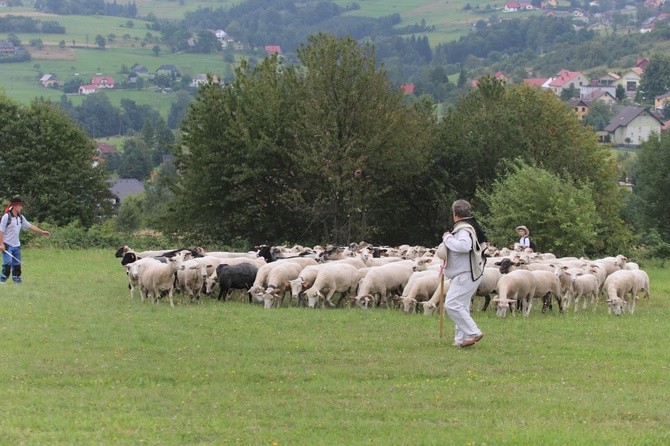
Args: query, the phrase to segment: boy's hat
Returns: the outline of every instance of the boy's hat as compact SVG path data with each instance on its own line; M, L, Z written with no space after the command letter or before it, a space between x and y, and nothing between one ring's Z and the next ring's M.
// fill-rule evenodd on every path
M517 226L515 230L517 231L519 230L523 230L527 236L529 233L527 227L522 225L523 226Z

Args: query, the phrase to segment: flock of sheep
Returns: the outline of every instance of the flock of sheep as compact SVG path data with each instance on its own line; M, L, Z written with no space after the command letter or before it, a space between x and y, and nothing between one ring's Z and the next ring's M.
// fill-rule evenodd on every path
M406 312L416 312L420 305L427 316L439 308L440 296L448 290L450 280L446 279L440 288L441 261L434 255L436 249L417 246L377 247L363 242L347 246L303 247L263 246L252 252L207 252L201 248L136 252L125 246L116 252L127 272L131 299L138 288L142 300L149 299L156 303L166 295L173 307L175 290L192 302L199 300L202 293L210 296L218 285L218 300L225 300L233 290L247 291L249 303L262 303L265 308L282 307L290 291L290 302L311 307L353 305L365 308L378 306L402 308ZM530 313L534 299L540 299L544 310L551 307L555 299L561 312L574 304L574 312L578 311L580 300L584 309L591 303L595 311L600 296L604 295L610 313L619 315L627 308L632 315L639 293L649 298L649 277L638 266L621 255L594 260L572 257L559 258L549 253L537 253L489 247L487 263L480 285L475 295L485 297L484 310L489 306L492 294L498 317L505 317L508 310L522 309L524 316Z

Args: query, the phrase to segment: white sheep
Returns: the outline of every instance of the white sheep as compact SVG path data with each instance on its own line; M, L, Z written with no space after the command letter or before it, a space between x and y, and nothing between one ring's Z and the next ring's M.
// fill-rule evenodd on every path
M317 276L311 287L305 292L308 302L308 307L313 308L318 301L323 309L325 301L332 306L339 305L349 292L351 292L357 286L357 269L351 265L342 263L340 264L327 264L317 270ZM333 304L332 297L336 292L341 293L340 298L336 304Z
M475 293L472 298L472 303L474 303L475 296L479 296L484 297L485 301L481 311L486 311L490 303L491 295L496 292L497 284L502 275L499 268L491 267L485 267L482 278Z
M591 301L594 305L594 311L596 307L600 288L600 285L598 279L595 275L579 269L572 269L570 272L570 278L572 286L572 294L575 304L574 311L577 312L579 299L584 296L583 309L586 309L588 304L587 296L591 294Z
M167 292L170 302L170 306L174 307L173 297L174 283L174 276L177 271L183 269L183 256L179 254L166 260L168 263L150 264L140 270L139 283L144 297L152 296L153 302L157 304L162 292Z
M409 259L404 261L397 261L370 269L360 284L358 290L355 300L360 307L368 308L369 302L377 302L378 306L383 304L388 306L387 297L387 293L397 290L401 290L407 283L412 273L412 269L414 262Z
M139 275L142 268L146 268L147 265L152 264L158 264L163 263L158 260L152 257L146 257L148 258L139 259L134 262L122 266L126 269L126 272L129 284L130 294L131 300L134 296L134 290L139 287ZM144 295L140 292L142 300L144 300Z
M450 284L450 279L443 279L443 287L442 291L440 288L439 277L438 279L438 284L437 288L429 300L422 303L423 305L424 315L428 316L439 309L440 305L440 299L444 300L447 292L448 292Z
M206 280L208 276L207 271L208 268L213 268L213 265L200 262L195 259L190 259L183 263L184 268L177 271L177 279L178 287L181 293L190 295L189 296L192 303L194 300L199 301L201 291L202 291Z
M613 313L617 316L621 314L625 305L627 306L626 295L632 294L637 281L634 271L626 270L618 270L609 275L606 279L604 285L604 290L607 297L608 309L608 313ZM632 315L634 310L635 302L638 296L632 296L633 300L630 310Z
M559 305L559 311L563 313L563 305L561 289L558 277L556 277L552 271L531 271L532 274L535 281L535 287L534 298L542 299L543 301L542 312L551 307L552 296L556 299ZM530 304L523 314L528 315L530 311Z
M427 271L418 273L419 275L415 272L407 284L400 299L403 305L403 309L406 313L415 312L417 304L421 302L428 301L435 293L439 285L440 276L438 272L429 270Z
M501 276L497 285L498 297L492 300L497 304L497 309L496 314L500 317L505 317L510 303L514 315L514 306L517 301L521 301L523 305L523 312L525 315L529 314L531 306L531 301L535 294L536 281L533 275L533 272L521 269L517 269Z
M282 305L285 293L290 281L298 277L303 268L299 263L286 261L271 269L267 278L267 286L262 296L265 308L270 309L274 304L278 307Z
M257 253L252 251L248 252L237 252L215 251L206 251L201 247L196 247L194 250L203 256L213 256L227 259L230 258L237 258L242 257L250 259L257 259L258 257Z
M291 292L291 297L301 303L303 302L303 298L305 291L313 285L316 278L318 270L332 263L328 262L315 265L311 265L302 269L298 277L289 281L289 285Z

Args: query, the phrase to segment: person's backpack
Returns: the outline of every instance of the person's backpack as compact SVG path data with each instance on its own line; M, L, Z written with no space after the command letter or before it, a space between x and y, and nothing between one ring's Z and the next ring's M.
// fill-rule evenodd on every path
M529 247L534 251L532 252L537 252L537 247L534 241L529 236L528 238L529 242Z

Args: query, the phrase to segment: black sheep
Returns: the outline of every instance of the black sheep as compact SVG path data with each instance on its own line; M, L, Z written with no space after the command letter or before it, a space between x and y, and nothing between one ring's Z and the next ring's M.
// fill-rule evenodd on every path
M229 290L234 289L241 289L248 290L254 283L258 271L258 267L250 263L245 262L233 265L225 264L218 265L216 269L217 279L220 287L218 300L225 300ZM252 298L249 293L249 302L252 303Z

